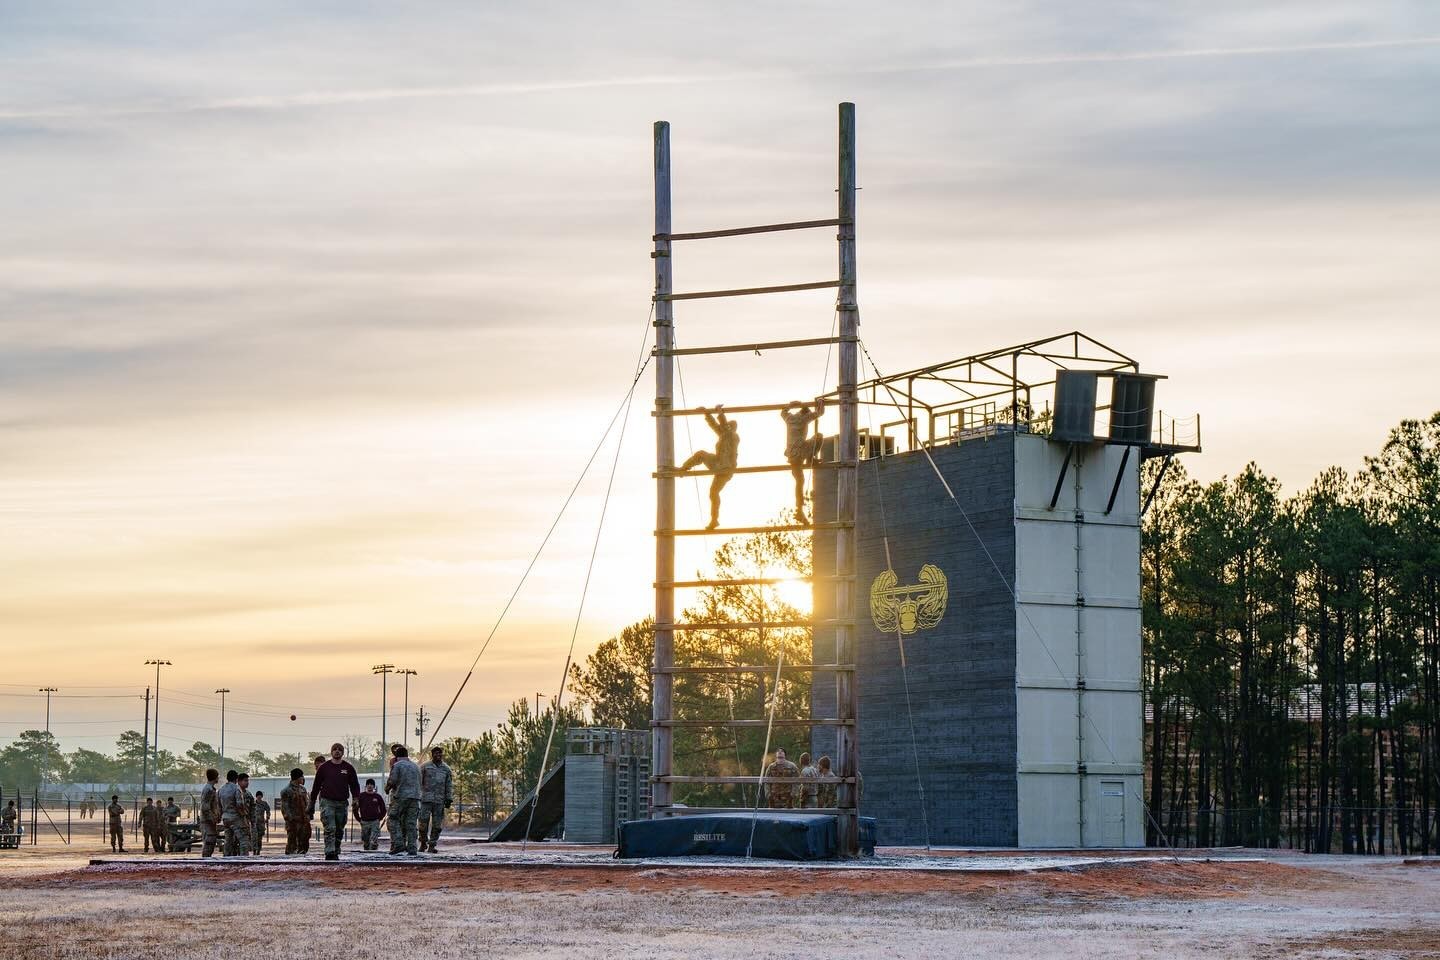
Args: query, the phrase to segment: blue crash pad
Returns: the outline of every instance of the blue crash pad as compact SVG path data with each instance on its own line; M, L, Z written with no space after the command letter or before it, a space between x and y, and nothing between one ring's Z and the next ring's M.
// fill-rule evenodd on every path
M835 859L838 855L838 834L835 816L765 810L756 815L749 811L685 815L661 819L631 821L621 824L617 856L623 858L698 856L723 856L744 857L751 847L753 826L753 856L766 859L809 860ZM861 817L859 826L861 853L874 854L875 818Z

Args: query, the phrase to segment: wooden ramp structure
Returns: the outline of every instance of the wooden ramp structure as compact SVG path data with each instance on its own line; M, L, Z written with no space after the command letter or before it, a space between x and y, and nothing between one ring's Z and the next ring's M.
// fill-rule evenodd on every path
M676 776L673 764L674 729L684 726L768 727L779 724L836 729L835 808L806 811L836 816L841 856L858 856L856 702L854 679L854 602L856 483L858 456L857 374L859 317L856 290L856 132L854 104L841 103L838 112L837 214L831 218L676 233L672 226L670 125L662 120L654 125L654 299L655 309L656 541L654 653L652 671L652 764L650 818L710 812L674 803L672 785L679 783L763 784L764 776ZM833 350L838 366L835 392L825 395L840 414L833 459L806 468L834 470L838 484L833 515L819 522L752 527L685 529L676 526L675 477L707 475L705 471L678 472L675 460L675 419L707 415L705 408L678 409L674 404L675 358L817 347ZM805 718L731 718L723 720L678 719L674 714L674 680L678 674L711 671L774 672L775 665L739 664L720 666L678 665L675 661L674 633L689 629L745 629L754 624L695 624L676 621L675 590L730 585L738 581L675 579L675 538L680 537L814 530L833 530L835 547L833 616L822 623L793 624L833 635L833 652L825 663L786 666L833 678L835 716ZM674 254L678 244L779 232L835 228L838 249L836 278L768 286L678 293L672 288ZM691 300L756 296L835 288L837 295L833 336L676 348L675 303ZM787 403L729 407L725 413L781 411ZM740 467L734 474L793 470L793 463ZM815 649L823 649L822 634L811 633Z
M547 772L536 787L530 791L507 817L492 832L488 838L490 842L520 841L524 840L537 841L545 839L563 821L565 809L565 762L564 758Z

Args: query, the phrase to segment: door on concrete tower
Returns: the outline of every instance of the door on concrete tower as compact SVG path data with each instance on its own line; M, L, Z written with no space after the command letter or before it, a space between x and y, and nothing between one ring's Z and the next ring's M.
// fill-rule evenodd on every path
M1118 847L1125 845L1125 819L1124 782L1119 780L1100 782L1101 806L1101 846Z

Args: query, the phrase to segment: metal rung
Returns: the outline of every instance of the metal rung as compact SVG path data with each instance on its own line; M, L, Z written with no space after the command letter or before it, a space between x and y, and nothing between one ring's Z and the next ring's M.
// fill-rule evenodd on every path
M775 665L750 666L728 665L716 665L714 666L691 666L673 667L650 671L652 674L673 675L723 673L750 673L766 675L775 673ZM827 673L845 673L854 672L857 668L852 664L797 664L784 664L781 670L792 670L802 672Z
M748 474L786 472L791 472L797 468L786 463L785 465L767 465L740 467L727 471L720 471L693 469L687 471L677 468L653 472L651 478L674 478L712 476L722 473L729 474ZM858 467L856 462L845 462L826 461L800 465L799 470L825 470L848 469Z
M730 727L763 728L772 723L776 726L855 726L855 720L829 719L815 719L777 718L772 721L767 719L747 720L696 720L692 719L651 721L651 727Z
M653 587L675 589L733 586L761 586L791 583L807 583L813 580L826 581L834 581L855 580L855 574L836 574L817 577L775 577L719 579L703 579L683 581L656 581Z
M829 530L850 529L855 526L854 521L834 521L811 524L787 524L767 526L743 527L730 527L660 530L655 531L655 536L705 536L716 535L720 536L782 532L809 532Z
M845 225L854 222L847 219L834 218L782 223L685 233L654 234L651 240L657 242L708 239L772 232L787 231Z
M755 814L756 810L750 807L656 807L650 819L679 817L695 814ZM794 808L791 812L813 815L856 815L857 809L853 807L848 808ZM778 808L761 807L758 812L768 814Z
M719 298L820 289L837 288L842 285L838 280L823 281L722 290L664 294L656 295L654 299L661 302L698 299Z
M856 777L845 778L835 777L799 779L793 778L764 778L757 776L732 775L696 776L682 776L651 777L651 782L705 784L729 784L758 786L764 784L788 783L823 784L856 783Z
M741 352L760 352L765 350L817 346L859 342L857 337L827 337L768 342L725 345L709 347L677 348L666 350L657 348L652 350L652 357L674 356L686 356Z

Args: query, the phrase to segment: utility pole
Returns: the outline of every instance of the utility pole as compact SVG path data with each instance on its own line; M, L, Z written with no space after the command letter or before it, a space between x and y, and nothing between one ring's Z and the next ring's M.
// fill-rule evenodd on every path
M431 718L426 715L425 707L422 704L417 712L415 733L419 745L423 748L425 744L424 735Z
M214 691L221 696L220 723L219 760L218 766L223 769L225 752L224 748L225 742L225 696L232 691L228 688L219 688Z
M417 675L417 671L409 668L396 669L396 675L404 675L404 707L402 715L406 720L402 723L402 736L404 744L408 751L408 720L409 716L408 705L408 686L410 677Z
M155 700L154 749L154 767L152 772L155 778L155 786L152 790L152 796L155 789L158 789L159 765L159 759L158 755L160 684L160 671L162 666L172 665L171 660L157 659L146 660L146 665L154 665L156 669Z
M396 668L393 664L386 663L372 666L372 674L382 675L382 712L381 716L382 726L380 761L383 767L385 758L388 753L389 745L387 737L386 724L388 677Z
M47 686L37 689L46 695L46 707L45 730L47 736L50 732L51 706L51 695L59 689L52 686Z
M148 686L145 692L144 748L142 752L142 770L141 785L143 794L148 778L149 745L150 733L150 710L151 692Z

